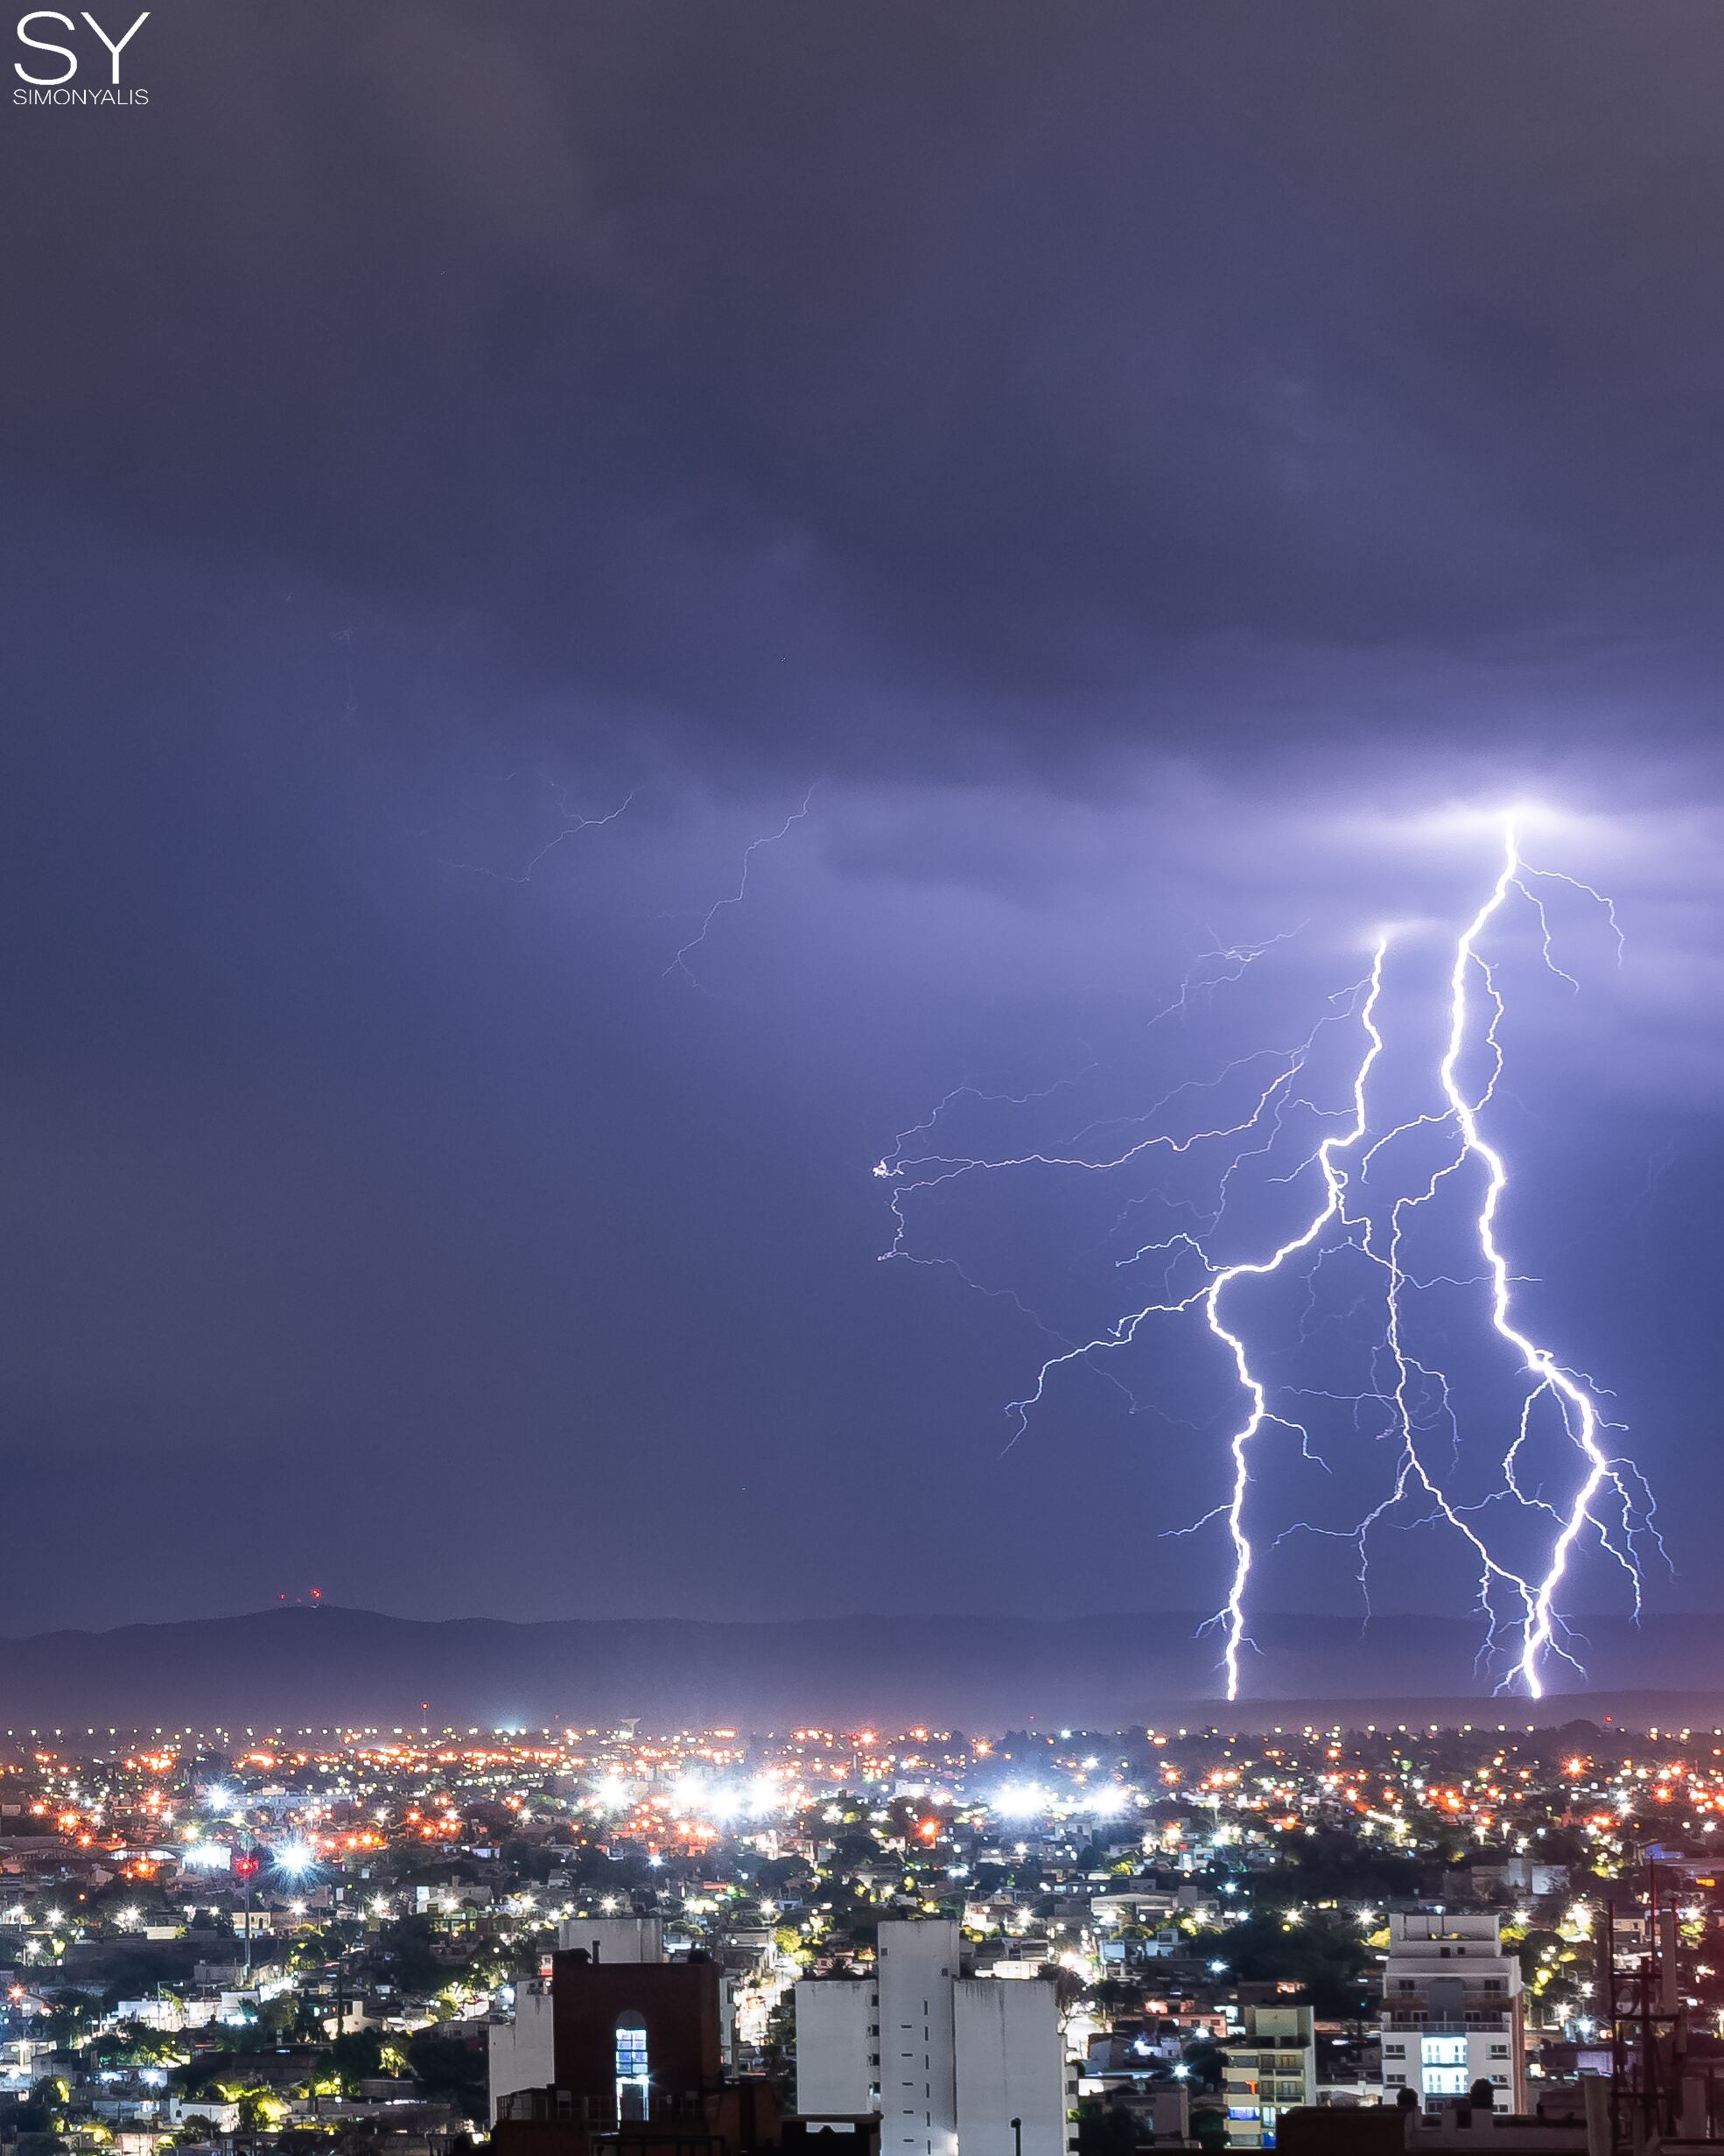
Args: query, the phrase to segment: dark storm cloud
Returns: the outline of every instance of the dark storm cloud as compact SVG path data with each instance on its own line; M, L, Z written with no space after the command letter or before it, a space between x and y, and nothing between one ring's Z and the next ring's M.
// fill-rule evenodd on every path
M7 427L21 498L347 592L472 667L473 701L505 682L563 713L660 719L692 739L832 761L951 757L971 730L1065 758L1083 730L1181 745L1187 726L1394 727L1491 722L1550 664L1593 667L1591 726L1621 723L1627 664L1660 637L1661 722L1692 727L1699 661L1671 636L1713 640L1724 294L1714 256L1724 144L1716 119L1724 32L1698 11L1488 7L728 8L180 4L136 41L148 111L12 114ZM1473 692L1440 708L1416 687L1472 655Z
M1628 958L1573 893L1559 927L1581 994L1534 969L1512 1018L1517 1243L1555 1338L1621 1386L1697 1598L1723 1476L1706 1401L1720 1176L1717 700L1724 30L1687 5L873 6L171 1L129 48L148 108L6 114L6 734L0 801L0 1413L19 1624L231 1608L291 1584L419 1612L1120 1606L1212 1603L1214 1549L1160 1535L1213 1502L1225 1379L1194 1405L1153 1355L1134 1374L1145 1412L1076 1384L1006 1457L1001 1413L1039 1357L1022 1311L939 1270L876 1263L892 1225L873 1163L957 1082L1027 1093L1101 1063L1121 1114L1312 1021L1383 919L1407 924L1396 989L1415 1038L1437 1008L1436 952L1494 871L1497 829L1459 811L1538 797L1541 855L1620 897ZM1073 1308L1085 1248L971 1186L925 1242ZM1206 941L1286 935L1272 966L1150 1030ZM713 923L689 981L671 960L816 781L813 804ZM1281 1587L1326 1607L1352 1593L1346 1558ZM567 813L599 815L627 811L546 853ZM1414 1551L1407 1599L1441 1598Z

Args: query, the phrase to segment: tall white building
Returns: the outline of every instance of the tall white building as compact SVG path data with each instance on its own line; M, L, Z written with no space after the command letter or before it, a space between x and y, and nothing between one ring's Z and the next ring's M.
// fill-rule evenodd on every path
M551 1985L550 1978L537 1976L516 1980L512 2016L491 2020L487 2028L487 2073L490 2119L494 2124L502 2098L521 2091L548 2087L555 2080Z
M1392 1914L1380 2019L1384 2093L1391 2102L1403 2087L1415 2090L1422 2106L1440 2098L1465 2096L1479 2080L1491 2084L1495 2110L1523 2111L1527 2108L1521 1975L1517 1956L1501 1943L1499 1914L1428 1911Z
M962 1974L959 1926L950 1920L882 1922L874 1978L803 1980L795 1986L797 2108L802 2116L880 2114L881 2156L1066 2156L1069 2107L1076 2096L1069 2086L1054 1985L1039 1981L1009 1983Z

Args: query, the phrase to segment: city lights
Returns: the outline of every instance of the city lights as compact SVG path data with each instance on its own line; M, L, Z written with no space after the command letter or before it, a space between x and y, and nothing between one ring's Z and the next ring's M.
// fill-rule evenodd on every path
M746 1738L734 1731L363 1738L271 1751L256 1810L270 1822L254 1847L187 1828L171 1843L153 1840L154 1823L186 1778L172 1754L32 1760L23 1776L48 1876L24 1879L11 1914L20 1985L47 1990L72 1952L197 1939L207 1956L235 1956L254 2012L292 1998L304 2023L319 2019L330 1956L355 1997L394 1965L396 1939L436 1942L399 2037L427 2026L522 2011L522 1983L594 1921L623 1921L606 1956L651 1937L664 1956L721 1955L736 1971L739 2023L761 2047L804 1977L873 1975L883 1923L950 1924L965 1982L1058 1976L1072 2043L1107 2045L1111 2016L1132 2057L1202 2103L1216 2095L1214 2054L1250 2034L1241 1995L1262 1983L1264 1939L1276 1939L1282 1969L1348 1971L1349 2012L1368 2016L1384 1957L1416 1956L1408 1925L1437 1924L1497 1970L1524 1956L1526 2046L1585 2042L1602 2026L1597 1957L1601 1893L1618 1870L1637 1880L1636 1848L1694 1846L1724 1807L1724 1736L1547 1740L1503 1727L1084 1731L979 1737L872 1730L866 1752L836 1732ZM1724 1937L1705 1859L1691 1857L1661 1890L1680 1922L1685 1991L1707 2020L1724 2010ZM1349 1862L1391 1853L1376 1899L1332 1898ZM1439 1908L1418 1891L1438 1857L1455 1892ZM1322 1849L1324 1872L1307 1879L1299 1859L1307 1844ZM124 1892L93 1900L96 1875L123 1874ZM1118 2004L1168 1994L1155 2015ZM83 1839L99 1813L112 1849Z

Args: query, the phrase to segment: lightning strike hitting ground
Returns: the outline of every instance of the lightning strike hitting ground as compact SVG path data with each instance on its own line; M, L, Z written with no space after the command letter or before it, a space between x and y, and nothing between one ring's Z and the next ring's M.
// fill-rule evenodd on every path
M1503 1689L1541 1696L1552 1656L1580 1668L1558 1600L1580 1553L1594 1546L1626 1574L1638 1611L1643 1537L1660 1551L1650 1493L1636 1466L1608 1451L1596 1387L1533 1337L1516 1314L1516 1281L1501 1238L1510 1166L1484 1127L1503 1068L1504 997L1485 944L1516 901L1531 912L1542 964L1573 988L1579 983L1557 960L1541 883L1561 885L1604 909L1621 958L1621 930L1608 900L1576 879L1528 865L1510 824L1496 881L1453 945L1444 1048L1417 1111L1384 1129L1373 1116L1372 1086L1386 1047L1381 1015L1392 941L1378 941L1366 978L1336 995L1303 1043L1236 1060L1208 1084L1213 1090L1256 1063L1269 1073L1243 1116L1175 1133L1159 1120L1191 1086L1181 1086L1134 1123L1143 1134L1113 1148L1085 1144L1096 1125L1063 1145L1001 1155L922 1150L959 1105L1021 1106L1048 1099L1078 1079L1016 1097L957 1086L874 1168L892 1186L893 1238L882 1257L953 1266L967 1286L1011 1299L1057 1345L1010 1411L1015 1444L1059 1374L1076 1366L1102 1370L1133 1347L1149 1320L1201 1313L1241 1400L1225 1440L1224 1496L1181 1534L1223 1522L1228 1545L1227 1590L1214 1618L1227 1697L1238 1696L1251 1647L1249 1605L1264 1497L1253 1471L1258 1443L1272 1428L1297 1437L1304 1460L1328 1468L1297 1399L1314 1398L1376 1419L1371 1442L1387 1467L1382 1494L1344 1527L1297 1519L1274 1531L1276 1543L1301 1532L1353 1543L1368 1614L1373 1540L1385 1531L1431 1527L1454 1535L1475 1569L1482 1665ZM920 1195L971 1176L1037 1169L1103 1175L1214 1150L1220 1157L1213 1205L1195 1222L1117 1261L1121 1269L1161 1261L1164 1289L1087 1338L1065 1339L1009 1289L983 1285L950 1261L912 1249L910 1205ZM1325 1264L1346 1251L1364 1262L1377 1283L1380 1322L1363 1389L1276 1387L1265 1373L1273 1352L1242 1292L1252 1282L1302 1274L1307 1283L1307 1338ZM1522 1393L1498 1437L1461 1426L1449 1376L1409 1342L1419 1296L1482 1289L1486 1331L1509 1351ZM1296 1111L1335 1125L1271 1181L1310 1193L1293 1225L1252 1254L1223 1261L1213 1247L1242 1171L1282 1144ZM1344 1107L1322 1107L1298 1090L1321 1040L1336 1025L1357 1029ZM1447 1205L1473 1255L1459 1270L1414 1275L1405 1255L1409 1232ZM1491 1462L1489 1487L1463 1492L1462 1458ZM1220 952L1242 974L1268 944ZM1524 1461L1542 1447L1545 1462L1531 1481ZM1187 1007L1190 980L1167 1012Z

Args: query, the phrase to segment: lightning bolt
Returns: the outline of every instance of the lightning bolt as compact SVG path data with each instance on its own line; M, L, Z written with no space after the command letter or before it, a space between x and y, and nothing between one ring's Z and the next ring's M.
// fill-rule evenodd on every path
M1545 1570L1533 1588L1516 1671L1529 1696L1542 1696L1541 1661L1554 1642L1556 1596L1576 1545L1589 1528L1631 1576L1638 1609L1638 1570L1632 1556L1633 1504L1624 1476L1598 1443L1601 1419L1588 1387L1514 1322L1511 1275L1496 1235L1497 1216L1510 1179L1504 1157L1483 1135L1479 1120L1502 1071L1496 1033L1504 1008L1490 966L1479 952L1479 941L1513 891L1528 900L1538 918L1545 963L1560 973L1551 956L1549 926L1542 902L1528 887L1525 870L1513 823L1505 828L1503 863L1494 887L1457 941L1450 982L1450 1029L1439 1076L1465 1157L1482 1165L1483 1193L1476 1219L1478 1246L1489 1283L1490 1324L1513 1350L1533 1384L1524 1404L1518 1434L1504 1458L1504 1479L1512 1495L1519 1497L1514 1466L1534 1403L1545 1395L1559 1404L1562 1425L1584 1464L1582 1476L1564 1511ZM1482 983L1492 1012L1485 1031L1490 1051L1490 1075L1479 1098L1470 1096L1458 1076L1469 1034L1469 989L1475 977ZM1631 1545L1626 1550L1612 1537L1610 1521L1595 1514L1594 1506L1607 1489L1617 1499L1620 1528ZM1621 934L1613 906L1589 886L1575 885L1606 909L1621 953Z
M1221 1619L1224 1632L1223 1663L1229 1700L1238 1697L1241 1654L1247 1643L1245 1601L1254 1551L1245 1525L1251 1444L1272 1414L1267 1390L1251 1366L1245 1342L1222 1317L1222 1302L1226 1290L1242 1279L1274 1274L1300 1253L1312 1247L1332 1222L1343 1218L1348 1180L1338 1157L1358 1147L1368 1133L1367 1083L1384 1043L1376 1022L1388 943L1385 938L1377 945L1359 1020L1367 1044L1353 1077L1351 1120L1343 1131L1321 1139L1313 1157L1321 1173L1321 1199L1304 1227L1263 1260L1237 1263L1219 1270L1202 1299L1208 1328L1228 1349L1250 1407L1244 1420L1236 1428L1230 1443L1233 1476L1225 1516L1233 1555L1233 1570ZM1303 1425L1290 1425L1305 1439Z
M753 860L759 852L782 840L809 813L815 791L819 781L811 782L800 806L789 813L778 829L754 838L743 851L736 889L715 901L700 917L697 931L678 949L663 972L666 978L679 973L691 987L702 986L688 963L690 954L704 945L714 923L722 911L739 907L746 898Z
M529 885L543 862L571 839L590 830L602 828L620 818L636 797L637 790L631 788L616 807L599 816L588 816L571 807L571 790L538 774L542 783L553 787L557 797L557 811L563 820L559 828L531 855L519 871L502 870L483 863L435 856L438 865L459 872L516 886ZM503 783L512 781L518 774L510 772Z
M1580 1550L1593 1544L1625 1573L1639 1612L1643 1535L1661 1551L1650 1490L1634 1464L1608 1451L1598 1387L1532 1336L1517 1313L1517 1282L1502 1240L1510 1165L1485 1127L1503 1071L1504 996L1488 946L1507 909L1518 901L1531 913L1542 964L1573 988L1579 981L1559 963L1542 886L1562 885L1601 908L1622 956L1622 932L1612 902L1578 879L1528 864L1509 822L1497 876L1455 939L1447 974L1447 1035L1424 1106L1379 1133L1372 1120L1372 1086L1386 1046L1382 1014L1391 939L1378 939L1365 977L1332 997L1310 1036L1288 1050L1255 1051L1206 1082L1215 1088L1257 1062L1268 1072L1244 1114L1172 1132L1162 1118L1188 1085L1164 1098L1111 1147L1085 1143L1107 1126L1090 1125L1065 1144L1004 1155L922 1151L950 1109L967 1099L1017 1105L1047 1099L1076 1079L1022 1096L985 1095L971 1084L956 1088L873 1169L892 1184L893 1238L882 1257L950 1264L911 1251L908 1204L922 1192L978 1175L1037 1169L1105 1175L1153 1161L1219 1152L1214 1204L1192 1223L1118 1260L1120 1268L1160 1262L1160 1289L1090 1338L1069 1341L1035 1318L1055 1346L1009 1413L1015 1444L1060 1374L1076 1365L1099 1370L1134 1346L1150 1320L1197 1314L1222 1351L1241 1403L1224 1439L1225 1495L1181 1534L1223 1523L1229 1555L1225 1595L1204 1628L1218 1632L1226 1696L1237 1699L1243 1682L1260 1500L1252 1465L1260 1438L1272 1426L1297 1437L1305 1458L1327 1468L1305 1414L1292 1411L1300 1395L1349 1406L1390 1449L1387 1488L1351 1525L1335 1529L1298 1520L1274 1536L1307 1532L1352 1542L1368 1619L1373 1538L1384 1529L1440 1527L1456 1535L1476 1567L1481 1668L1496 1671L1496 1687L1541 1697L1551 1657L1580 1669L1558 1600ZM1307 1285L1300 1340L1309 1339L1325 1267L1350 1250L1377 1282L1381 1313L1368 1385L1357 1393L1275 1385L1238 1292L1254 1282L1304 1273ZM1500 1453L1461 1429L1447 1373L1416 1352L1409 1338L1418 1296L1482 1289L1489 1333L1509 1350L1524 1390ZM1274 1183L1310 1190L1291 1230L1265 1250L1223 1261L1211 1248L1242 1170L1280 1148L1299 1113L1328 1127ZM1468 1240L1477 1254L1456 1271L1412 1272L1405 1241L1418 1217L1463 1195ZM1321 1035L1340 1024L1357 1033L1342 1105L1322 1107L1300 1088ZM1541 1414L1574 1461L1573 1485L1554 1500L1525 1483L1522 1463ZM1465 1452L1496 1459L1491 1487L1465 1500L1456 1492ZM1437 1148L1420 1176L1397 1173L1398 1155L1418 1145ZM1241 973L1268 945L1227 952ZM1534 1564L1515 1556L1531 1529L1539 1541Z

